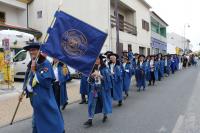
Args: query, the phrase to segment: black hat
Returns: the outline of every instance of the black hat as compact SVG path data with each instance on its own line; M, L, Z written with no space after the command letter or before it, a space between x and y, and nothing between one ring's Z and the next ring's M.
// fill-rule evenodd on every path
M106 51L108 52L104 53L104 55L108 55L114 53L111 51Z
M121 53L127 53L129 52L125 50Z
M129 60L128 56L122 56L123 59Z
M22 48L27 51L28 51L33 48L38 49L39 51L40 47L40 43L38 42L27 42L28 45Z
M139 55L139 58L142 57L146 58L145 57L145 55L141 54L143 55Z
M102 60L106 58L106 57L101 54L99 56L100 61L101 60Z
M113 53L109 54L108 57L109 59L111 56L115 56L117 60L118 58L119 60L119 56L117 54Z
M135 53L134 56L139 55L138 53Z

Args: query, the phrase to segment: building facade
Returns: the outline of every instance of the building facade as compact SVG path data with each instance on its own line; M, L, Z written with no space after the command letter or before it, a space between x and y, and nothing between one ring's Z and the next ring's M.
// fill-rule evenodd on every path
M168 33L167 38L167 42L175 47L176 54L181 54L190 52L192 48L192 45L190 44L190 40L178 34L171 32L173 33ZM168 51L169 53L172 51Z
M28 6L31 1L32 0L0 0L0 30L5 30L9 29L12 30L16 30L32 34L37 38L39 38L43 35L42 34L40 31L36 30L32 29L34 28L29 27L28 14Z
M150 28L150 13L149 9L152 8L143 0L124 0L119 1L119 7L118 5L119 11L119 42L120 40L119 46L116 46L116 19L114 13L114 0L89 0L85 1L75 0L68 0L63 2L61 9L62 10L90 24L109 34L102 50L102 52L109 50L118 51L116 52L120 53L124 50L128 50L128 48L132 48L133 53L140 53L145 55L150 54L151 33ZM59 0L47 0L49 1L34 0L29 6L28 14L29 26L41 31L43 34L41 40L43 39L50 24L53 18L54 14L57 9L59 4Z
M160 17L154 12L152 10L151 15L151 44L152 52L150 53L155 54L161 53L166 54L167 52L167 28L168 24Z

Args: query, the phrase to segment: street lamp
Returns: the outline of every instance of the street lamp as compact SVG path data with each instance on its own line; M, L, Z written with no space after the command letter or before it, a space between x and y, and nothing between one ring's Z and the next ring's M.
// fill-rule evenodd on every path
M187 24L184 24L184 43L183 41L184 45L184 55L186 51L186 45L185 47L187 39L186 38L186 28L190 28L191 27L189 23L185 23Z

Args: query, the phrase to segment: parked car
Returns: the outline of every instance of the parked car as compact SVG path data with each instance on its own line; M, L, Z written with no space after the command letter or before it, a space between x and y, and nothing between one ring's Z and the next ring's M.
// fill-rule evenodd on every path
M13 59L14 67L14 78L23 79L24 79L26 70L27 68L27 66L31 59L30 54L28 54L28 52L24 50L19 51L16 55L15 55ZM79 79L80 77L80 73L79 73L75 70L72 68L68 66L67 67L67 68L69 72L70 75L68 77L68 81L71 81L73 79ZM52 62L52 58L51 57L47 57L47 59L51 62Z

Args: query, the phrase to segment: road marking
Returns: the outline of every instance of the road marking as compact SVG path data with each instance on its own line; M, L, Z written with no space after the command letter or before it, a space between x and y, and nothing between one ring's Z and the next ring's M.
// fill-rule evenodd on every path
M180 131L181 125L182 125L184 120L184 116L182 115L180 115L177 120L176 124L172 132L173 133L182 133Z
M167 128L166 130L165 126L162 126L158 132L159 133L167 133Z

